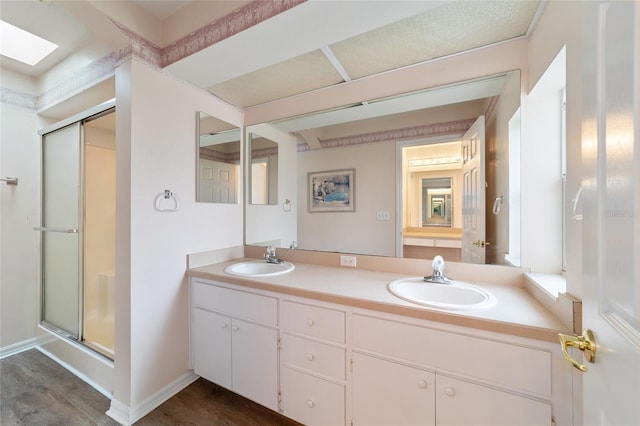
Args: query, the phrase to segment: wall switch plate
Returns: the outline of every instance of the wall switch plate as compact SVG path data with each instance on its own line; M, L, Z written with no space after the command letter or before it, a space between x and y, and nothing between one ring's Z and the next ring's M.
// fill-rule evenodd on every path
M377 211L376 216L376 220L381 221L389 221L390 219L390 212L386 211Z
M340 255L340 266L356 267L356 256L346 256L342 255L341 257Z

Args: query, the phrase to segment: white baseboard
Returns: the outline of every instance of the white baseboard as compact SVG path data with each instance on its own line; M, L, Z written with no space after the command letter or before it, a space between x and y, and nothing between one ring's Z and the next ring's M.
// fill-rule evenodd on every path
M48 334L43 334L43 335L25 340L17 343L0 348L0 359L2 359L19 353L25 351L36 348L38 346L46 344L56 340L56 338Z
M112 398L110 407L106 414L114 420L125 426L130 426L152 411L173 396L188 386L200 377L191 371L189 371L160 390L135 407L131 408L125 404Z
M68 363L64 361L52 353L48 351L42 347L38 346L36 349L53 360L86 383L91 386L99 392L104 396L111 400L112 394L108 391L98 384L87 375L78 370Z

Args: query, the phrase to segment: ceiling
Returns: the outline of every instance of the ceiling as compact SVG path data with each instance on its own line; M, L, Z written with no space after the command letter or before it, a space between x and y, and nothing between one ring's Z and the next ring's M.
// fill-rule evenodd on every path
M235 106L248 107L311 91L491 44L524 36L530 32L545 2L538 1L486 0L466 1L320 1L282 0L278 2L258 1L171 1L149 0L115 1L0 0L0 18L60 44L59 49L35 67L28 67L2 56L1 67L40 80L57 73L68 75L76 69L130 44L132 33L164 52L205 42L198 50L164 65L165 70L190 83L207 90ZM212 35L220 35L219 39L209 43Z

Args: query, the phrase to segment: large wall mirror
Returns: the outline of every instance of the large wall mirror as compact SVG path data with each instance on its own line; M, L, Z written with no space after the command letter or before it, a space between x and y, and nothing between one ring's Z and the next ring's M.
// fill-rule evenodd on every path
M204 112L196 112L197 137L196 144L197 153L196 202L222 203L235 204L240 198L239 188L240 176L240 154L241 150L240 129L228 123L218 119Z
M250 163L249 184L250 188L249 195L249 203L256 205L276 205L278 202L278 143L268 139L254 132L248 132L249 150L249 165Z
M405 235L415 238L460 240L464 225L462 206L463 159L461 141L466 131L478 120L484 121L485 163L482 168L486 182L484 194L487 215L482 215L482 226L486 232L486 263L500 263L509 250L509 227L508 208L502 208L499 215L491 214L494 199L501 196L503 204L508 205L509 185L509 120L519 111L521 90L520 71L515 71L356 105L277 121L268 125L298 137L297 160L297 245L302 249L388 256L406 256ZM309 173L355 169L355 197L358 201L353 212L309 211L307 184ZM258 239L252 238L250 230L258 218L247 217L247 244L260 243ZM281 170L288 167L288 163L280 159L279 166ZM422 254L426 258L432 258L431 253Z

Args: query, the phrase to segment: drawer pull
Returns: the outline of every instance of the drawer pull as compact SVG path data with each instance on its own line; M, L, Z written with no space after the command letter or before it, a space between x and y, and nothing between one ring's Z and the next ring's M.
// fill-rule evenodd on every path
M445 390L445 394L450 397L454 397L456 393L454 389L450 387L447 387Z
M418 387L422 389L426 389L428 386L426 381L424 380L419 380L418 383Z
M315 357L314 356L313 354L309 353L306 355L306 359L309 361L313 361Z
M314 321L312 319L308 319L307 321L307 325L309 326L313 326L314 325Z
M315 407L315 403L311 400L307 400L306 404L308 408L313 408Z

